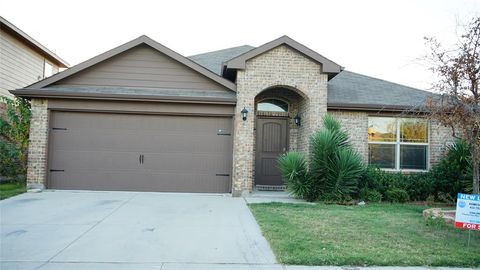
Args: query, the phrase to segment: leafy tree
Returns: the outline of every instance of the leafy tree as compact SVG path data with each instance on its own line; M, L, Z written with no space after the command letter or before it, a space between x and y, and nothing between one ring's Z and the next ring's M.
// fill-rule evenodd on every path
M430 118L436 120L443 125L451 128L453 136L463 140L467 143L471 150L472 164L472 179L473 193L480 194L479 188L480 148L480 93L479 89L480 73L480 16L472 20L464 29L464 33L459 36L458 43L452 48L447 49L442 47L441 43L434 38L426 38L426 42L430 47L430 53L427 57L431 64L431 69L438 78L434 88L439 94L429 99L426 105Z
M329 115L326 115L323 120L324 128L316 132L311 138L311 152L308 162L303 154L293 151L279 157L278 161L280 170L288 188L297 196L305 199L309 201L325 198L337 200L342 200L350 198L352 194L357 192L358 184L358 180L362 175L364 168L361 156L350 146L348 135L342 130L339 122Z
M0 102L5 103L5 111L0 118L0 175L15 179L26 176L27 164L28 148L29 134L31 114L29 101L22 98L11 99L6 97L0 97Z

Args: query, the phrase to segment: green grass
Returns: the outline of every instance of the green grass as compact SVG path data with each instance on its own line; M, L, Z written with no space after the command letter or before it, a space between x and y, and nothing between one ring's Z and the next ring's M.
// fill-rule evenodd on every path
M14 183L1 183L0 186L0 200L1 200L20 194L25 192L26 190L25 186L24 184Z
M468 232L453 228L453 225L437 224L427 226L422 216L425 206L392 204L374 204L363 207L357 206L289 204L275 203L249 205L272 249L281 263L299 265L352 265L361 266L365 265L392 266L461 266L465 267L480 266L480 232L471 232L471 246L467 247Z

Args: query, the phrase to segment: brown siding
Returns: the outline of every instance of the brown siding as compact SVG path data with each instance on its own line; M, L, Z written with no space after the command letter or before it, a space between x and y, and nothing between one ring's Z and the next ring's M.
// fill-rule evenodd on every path
M193 70L146 45L140 45L103 62L62 80L56 83L56 85L98 86L114 87L164 88L226 91L224 87Z

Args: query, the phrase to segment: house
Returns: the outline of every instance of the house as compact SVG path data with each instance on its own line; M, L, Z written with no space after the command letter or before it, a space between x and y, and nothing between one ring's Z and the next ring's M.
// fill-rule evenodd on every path
M277 156L290 150L308 152L310 135L322 126L322 116L329 112L339 119L351 137L353 145L367 162L394 171L424 171L439 160L450 138L448 130L437 123L403 113L425 102L431 93L347 71L340 65L286 36L281 37L258 47L243 46L197 55L187 58L145 36L138 38L34 84L11 92L15 95L31 99L33 114L27 178L29 187L61 189L232 193L239 196L255 188L271 190L283 189L283 183L276 165Z
M14 97L7 91L24 87L54 74L58 72L60 68L66 68L70 65L61 58L4 18L0 16L0 96Z

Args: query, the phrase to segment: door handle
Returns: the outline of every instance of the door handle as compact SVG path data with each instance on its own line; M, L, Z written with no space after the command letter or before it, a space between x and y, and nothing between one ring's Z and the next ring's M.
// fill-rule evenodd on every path
M139 164L141 164L141 155L139 155Z
M144 156L142 153L141 158L141 164L144 164Z

